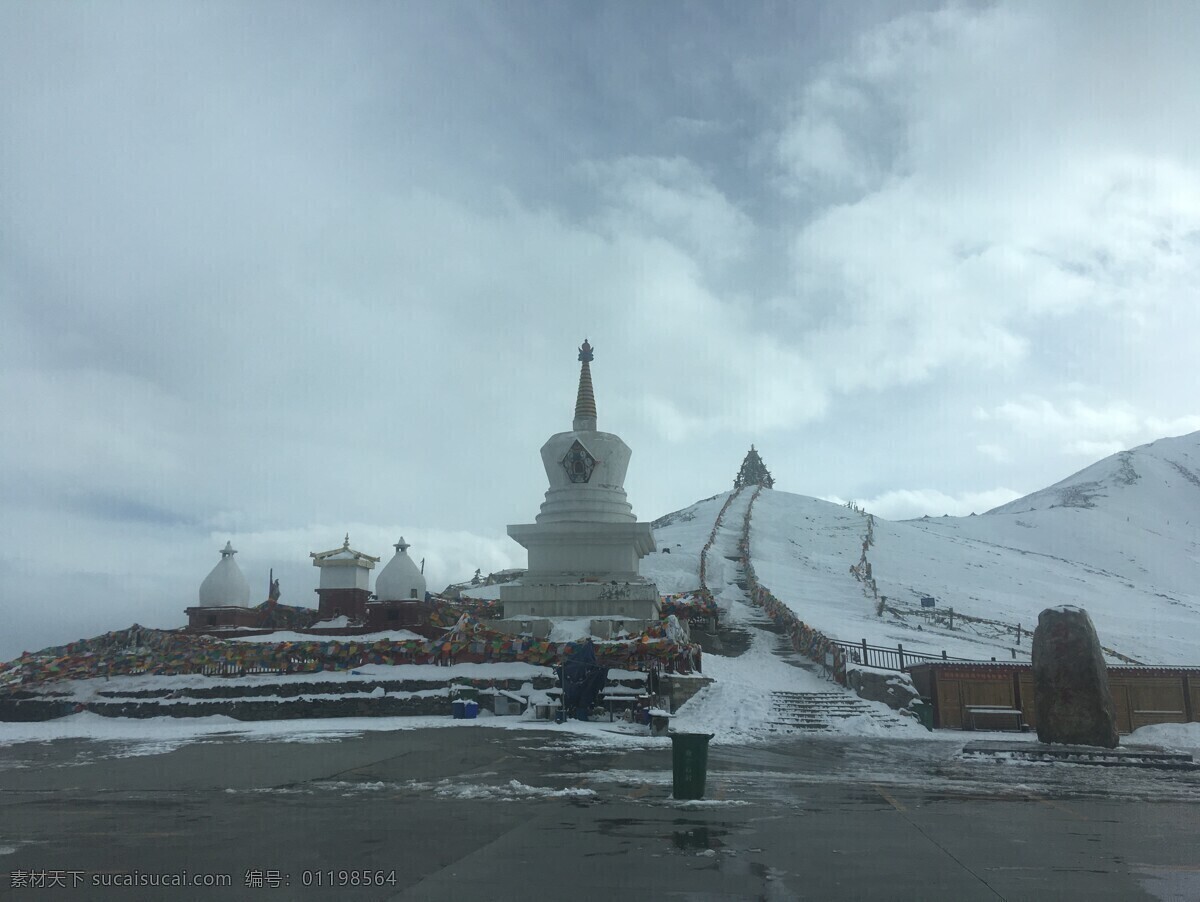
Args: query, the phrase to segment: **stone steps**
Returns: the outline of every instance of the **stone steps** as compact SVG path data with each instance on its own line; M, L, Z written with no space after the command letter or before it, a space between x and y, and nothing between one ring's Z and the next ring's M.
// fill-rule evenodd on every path
M771 694L771 706L766 723L767 731L774 733L829 731L835 729L838 721L853 717L864 716L868 717L882 728L886 729L901 726L898 718L882 714L872 705L845 692L834 691L808 692L777 691Z

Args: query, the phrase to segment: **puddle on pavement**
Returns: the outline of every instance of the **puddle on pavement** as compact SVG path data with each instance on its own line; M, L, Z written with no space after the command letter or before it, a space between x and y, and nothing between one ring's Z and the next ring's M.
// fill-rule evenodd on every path
M679 851L692 853L723 849L726 845L725 839L734 829L745 829L726 822L711 823L697 820L678 818L670 821L635 818L607 818L594 821L595 830L602 835L649 839L660 838L669 843L671 848Z
M725 844L720 837L727 835L729 831L724 829L714 828L706 824L699 824L673 831L671 835L672 844L677 849L683 851L700 851L712 849L716 850L723 848Z
M625 818L601 818L593 821L600 835L613 836L626 831L630 828L648 825L654 822L645 819Z

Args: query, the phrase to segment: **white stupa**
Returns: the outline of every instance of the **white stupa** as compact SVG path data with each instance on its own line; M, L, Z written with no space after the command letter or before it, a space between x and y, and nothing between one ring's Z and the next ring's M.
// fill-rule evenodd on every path
M376 579L375 597L380 601L425 600L426 581L418 566L407 553L407 549L411 546L402 538L393 546L397 553L379 573Z
M623 486L631 451L616 434L597 431L597 413L590 372L593 350L587 340L579 350L581 369L572 431L555 434L542 446L541 457L550 484L534 524L509 525L508 535L528 550L528 570L517 585L500 587L506 618L571 618L584 617L646 621L658 618L659 602L656 584L639 576L639 559L655 549L651 525L637 522Z
M233 556L237 553L232 547L231 542L227 541L225 548L221 550L221 559L199 586L199 606L208 608L217 607L250 607L250 588Z

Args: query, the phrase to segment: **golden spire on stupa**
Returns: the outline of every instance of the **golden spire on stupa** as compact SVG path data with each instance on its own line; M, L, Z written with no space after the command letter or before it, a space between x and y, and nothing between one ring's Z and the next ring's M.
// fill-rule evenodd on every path
M578 358L581 363L581 368L573 426L574 431L596 431L597 412L590 371L590 363L594 358L594 350L586 339L580 349Z

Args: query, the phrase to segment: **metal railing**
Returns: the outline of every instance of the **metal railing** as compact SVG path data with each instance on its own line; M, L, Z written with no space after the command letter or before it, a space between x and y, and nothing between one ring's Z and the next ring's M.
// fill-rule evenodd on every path
M908 651L899 642L895 648L869 645L864 638L859 644L837 640L830 640L845 651L849 662L875 668L901 671L908 665L932 661L956 661L963 662L977 660L948 656L944 651L939 655Z

